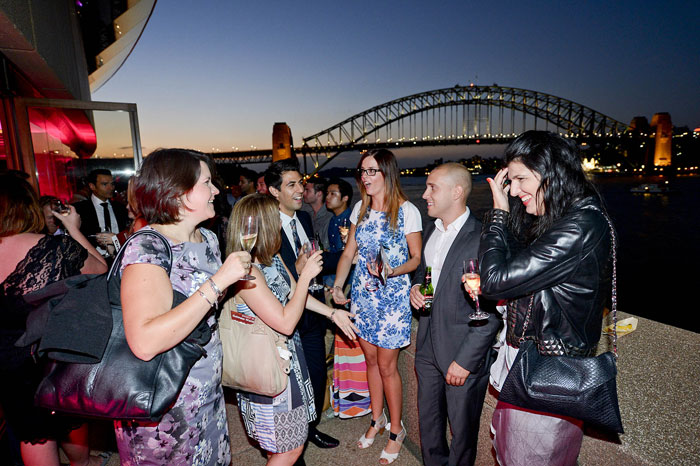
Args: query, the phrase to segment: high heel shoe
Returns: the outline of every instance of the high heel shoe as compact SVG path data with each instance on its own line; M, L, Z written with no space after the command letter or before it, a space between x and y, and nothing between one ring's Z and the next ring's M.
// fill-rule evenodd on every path
M357 443L358 448L365 449L369 447L373 444L375 439L377 435L382 435L387 425L387 418L383 409L383 411L379 418L371 421L370 427L377 429L377 434L371 438L367 438L365 434L361 436Z
M407 434L405 427L401 421L402 430L397 434L390 432L390 439L398 443L400 447L396 453L387 453L383 448L380 458L380 464L391 464L398 458L402 444ZM386 426L386 430L390 430L392 424L388 423ZM386 459L385 463L381 462Z

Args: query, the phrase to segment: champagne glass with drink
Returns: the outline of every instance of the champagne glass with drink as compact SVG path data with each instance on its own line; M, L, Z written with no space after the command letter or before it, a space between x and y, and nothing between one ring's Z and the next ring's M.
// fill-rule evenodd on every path
M258 216L245 216L242 220L242 227L240 231L240 240L242 248L250 254L256 243L258 232ZM253 280L256 278L249 273L240 280Z
M303 251L309 255L310 255L319 250L320 250L319 244L318 240L314 239L304 244ZM309 288L310 291L318 291L323 289L323 285L319 284L315 276L311 281Z
M381 257L381 250L376 252L376 254L371 253L367 260L368 270L369 268L370 277L365 286L368 291L373 292L379 289L379 284L380 284L378 276L382 273L383 263Z
M342 219L338 227L339 233L341 237L341 241L345 244L347 243L349 232L350 227L350 223L349 218L346 218Z
M488 319L489 315L488 313L481 311L479 303L479 298L478 294L480 289L480 285L479 264L478 259L475 258L464 261L463 266L465 277L465 282L467 286L471 291L476 305L476 311L468 315L471 320L481 320Z

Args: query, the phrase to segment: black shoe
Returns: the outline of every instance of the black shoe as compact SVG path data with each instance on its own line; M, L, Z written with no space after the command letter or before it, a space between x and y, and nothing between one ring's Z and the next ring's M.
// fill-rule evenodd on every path
M306 466L306 465L305 461L302 455L294 464L294 466Z
M332 448L339 446L339 440L336 439L326 434L314 429L309 432L308 440L316 446L323 449Z

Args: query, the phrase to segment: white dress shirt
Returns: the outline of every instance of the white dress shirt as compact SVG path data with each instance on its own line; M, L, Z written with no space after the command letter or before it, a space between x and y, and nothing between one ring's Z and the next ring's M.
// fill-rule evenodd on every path
M434 223L436 227L427 242L424 250L426 266L432 267L432 283L435 290L436 290L443 265L448 252L460 230L466 222L470 214L470 209L466 207L466 211L452 222L445 228L441 219L436 219Z
M297 233L301 242L302 246L309 241L305 231L295 212L293 217L291 217L281 211L280 212L280 217L282 225L282 228L289 242L293 249L295 249L295 243L293 237L292 230L290 225L292 221L296 222ZM297 258L299 251L294 251Z
M107 202L109 212L110 216L111 225L109 225L110 232L115 233L119 233L119 228L115 214L110 201L109 200L105 201L101 200L93 194L91 196L91 200L94 206L96 212L99 225L101 231L103 231L105 227L104 216L104 211L102 206L102 202Z

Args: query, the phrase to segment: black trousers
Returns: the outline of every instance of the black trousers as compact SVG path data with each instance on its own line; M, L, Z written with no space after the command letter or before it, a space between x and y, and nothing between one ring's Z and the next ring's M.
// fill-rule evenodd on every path
M317 418L310 426L315 427L319 423L323 408L325 396L327 378L325 336L327 328L327 323L325 318L308 310L304 310L306 314L297 329L298 329L305 357L309 372L310 379L314 392L314 401L317 414Z
M488 371L484 370L476 375L470 374L462 387L448 385L445 380L445 374L440 370L430 352L424 352L416 355L415 366L418 382L418 406L422 456L425 466L460 466L473 465L476 457L480 419L488 383ZM452 440L449 448L446 437L446 430L448 418L452 433Z

